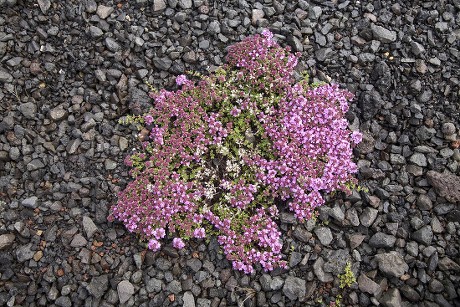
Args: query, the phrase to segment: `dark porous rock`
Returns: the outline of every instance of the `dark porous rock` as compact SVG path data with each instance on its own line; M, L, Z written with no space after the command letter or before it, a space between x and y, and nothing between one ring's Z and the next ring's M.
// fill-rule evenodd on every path
M347 263L350 262L351 257L347 249L340 249L338 250L329 251L326 258L327 260L323 267L324 271L330 273L331 273L336 276L343 272Z
M419 302L421 299L421 297L419 293L414 289L408 285L403 285L400 289L402 295L410 301L413 302Z
M32 249L32 243L28 243L30 244L23 245L16 249L16 257L18 261L22 263L28 260L32 259L35 253Z
M299 278L291 276L288 276L285 281L283 288L283 294L292 301L299 299L303 299L306 293L306 283L304 279Z
M396 237L392 235L390 235L380 232L378 232L371 237L369 241L369 245L376 248L389 248L393 247L396 241Z
M427 225L425 225L420 229L411 234L411 238L418 242L427 246L431 245L431 243L433 239L433 232L431 226Z
M362 117L366 120L373 118L378 112L384 104L384 102L380 95L377 91L373 90L369 91L367 91L361 94L358 101L358 104L360 108L362 113Z
M438 265L441 270L447 271L451 271L460 272L460 265L448 257L444 257L439 260L439 264Z
M460 177L449 173L441 173L434 171L427 171L426 177L428 181L435 189L438 194L443 197L450 202L457 203L455 202L460 202Z

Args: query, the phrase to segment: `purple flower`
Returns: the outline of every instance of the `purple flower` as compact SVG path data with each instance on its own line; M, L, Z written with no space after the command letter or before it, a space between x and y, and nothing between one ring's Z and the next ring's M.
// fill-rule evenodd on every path
M206 236L205 229L203 228L198 228L194 230L194 237L197 238L204 238Z
M153 117L150 115L145 115L144 117L144 121L146 125L151 125L153 121Z
M149 240L148 244L148 248L153 251L155 252L159 250L161 246L161 245L157 240L153 239L152 239L150 240Z
M358 131L353 131L351 135L351 138L354 144L359 144L362 140L362 133L361 133Z
M175 80L177 85L180 86L187 82L187 77L184 75L179 75L175 78L177 79Z
M177 249L181 249L185 247L185 244L181 238L174 238L173 241L173 247Z

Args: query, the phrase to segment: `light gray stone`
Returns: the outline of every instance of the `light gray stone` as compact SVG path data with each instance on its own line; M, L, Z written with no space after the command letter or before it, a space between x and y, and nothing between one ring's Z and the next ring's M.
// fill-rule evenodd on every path
M427 246L431 245L431 244L433 237L433 232L431 226L427 225L426 225L421 228L413 233L412 232L411 238L418 242Z
M384 27L373 24L371 24L371 30L375 39L380 41L383 43L390 43L396 41L397 37L396 31L392 31L385 28Z
M134 286L127 280L122 280L117 286L117 290L119 299L121 304L123 304L125 303L131 298L135 291L134 290Z
M109 282L108 275L100 275L102 276L97 276L92 278L91 282L88 284L87 289L89 293L93 296L97 298L99 298L103 296L107 290L109 286Z
M357 283L358 281L358 286L361 291L368 293L375 296L379 293L381 292L381 288L379 284L375 282L364 274L361 274L358 278Z
M105 19L110 16L110 15L114 10L114 8L112 7L101 5L100 4L97 8L96 14L102 19Z
M34 196L32 196L25 199L20 203L25 207L33 209L37 208L38 204L38 197Z
M184 293L183 298L183 307L195 307L195 299L192 293L193 292L188 291Z
M383 306L388 307L398 307L402 306L402 301L401 296L399 290L395 288L391 288L383 294L379 301Z

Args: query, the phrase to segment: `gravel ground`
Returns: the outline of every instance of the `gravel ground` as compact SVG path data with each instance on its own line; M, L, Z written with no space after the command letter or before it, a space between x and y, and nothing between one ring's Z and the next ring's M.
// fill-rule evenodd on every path
M460 306L460 87L460 0L421 1L377 0L373 1L201 0L62 1L52 0L0 0L0 306L324 306L341 295L343 304L354 306ZM349 116L350 125L364 131L364 141L355 151L360 169L359 178L368 191L337 199L321 209L318 220L297 225L290 213L283 214L280 227L284 230L284 252L290 269L247 276L234 271L219 252L215 239L208 244L198 241L178 252L169 246L155 254L148 251L120 224L107 222L108 209L116 201L115 194L128 180L127 171L122 164L123 158L135 145L135 131L116 123L121 116L146 110L150 103L143 79L159 87L173 87L175 76L189 69L204 72L222 64L227 46L265 28L271 29L279 42L303 53L302 65L315 80L332 81L355 92L356 98ZM358 282L341 290L339 277L348 261Z

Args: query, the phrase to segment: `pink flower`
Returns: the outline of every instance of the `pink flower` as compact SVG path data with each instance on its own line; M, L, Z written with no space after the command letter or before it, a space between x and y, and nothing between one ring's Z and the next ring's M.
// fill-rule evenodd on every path
M185 247L185 244L181 238L174 238L173 241L173 247L177 249L181 249Z
M144 117L144 121L146 125L151 125L153 121L153 117L150 115L145 115Z
M362 133L361 133L358 131L353 131L351 135L351 138L354 144L359 144L362 140Z
M148 244L148 248L154 252L158 251L160 249L161 245L157 240L153 239L149 240Z
M180 75L176 77L176 81L175 79L177 85L180 86L187 82L187 77L184 75Z
M203 228L198 228L194 230L194 237L197 238L204 238L206 236L205 229Z

